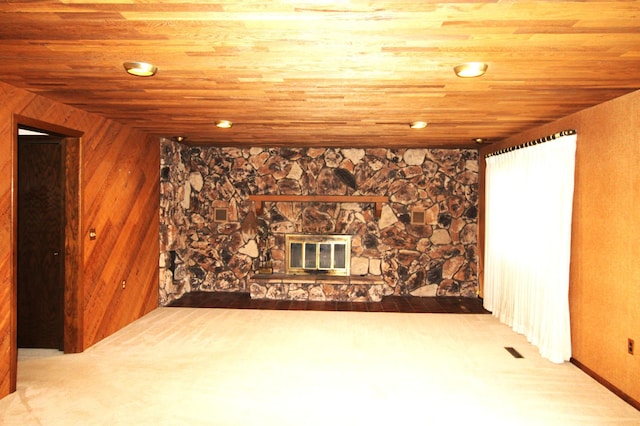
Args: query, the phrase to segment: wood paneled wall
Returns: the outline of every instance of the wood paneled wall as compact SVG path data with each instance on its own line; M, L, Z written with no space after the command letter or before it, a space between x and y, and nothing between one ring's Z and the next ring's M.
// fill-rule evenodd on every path
M576 173L572 233L570 284L570 298L572 349L574 361L605 384L612 385L638 407L640 396L640 353L636 347L635 355L627 354L627 338L640 342L640 194L640 115L640 90L632 93L514 136L500 145L485 148L480 152L483 159L486 152L532 140L566 129L577 129ZM484 242L484 161L480 166L481 234Z
M16 115L81 133L80 150L80 257L79 286L81 293L81 342L76 350L83 350L157 307L158 301L159 142L139 132L98 116L60 104L0 82L0 208L0 398L10 392L15 372L12 364L14 321L15 264L13 242L15 221L12 188L13 176L16 172L14 156ZM93 227L98 237L90 241L88 232Z

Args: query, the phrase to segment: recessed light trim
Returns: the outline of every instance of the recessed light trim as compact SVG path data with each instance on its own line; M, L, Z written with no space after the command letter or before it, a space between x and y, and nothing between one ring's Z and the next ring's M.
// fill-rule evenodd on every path
M230 128L234 125L233 124L231 121L227 120L219 120L216 122L216 126L219 128Z
M157 71L157 67L152 64L144 62L134 61L130 61L122 64L127 72L132 75L137 76L143 77L147 77L155 75Z
M454 71L457 76L463 78L469 78L482 76L488 68L488 64L481 62L467 62L454 67Z
M422 129L428 126L426 121L414 121L408 124L411 129Z

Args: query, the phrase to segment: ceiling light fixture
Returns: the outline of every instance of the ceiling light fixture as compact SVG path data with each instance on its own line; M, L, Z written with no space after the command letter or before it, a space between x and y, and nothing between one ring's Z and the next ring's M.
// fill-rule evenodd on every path
M216 126L219 128L231 128L233 124L231 121L227 120L220 120L216 122Z
M426 127L427 127L427 122L423 121L415 121L410 123L409 122L409 127L413 129L422 129Z
M487 143L487 139L483 138L473 138L472 141L479 144Z
M183 142L188 138L185 136L181 135L179 136L175 136L171 139L177 142Z
M483 75L486 71L489 66L485 63L481 62L467 62L454 67L454 71L457 76L464 78L477 77Z
M131 61L133 62L125 62L123 65L126 71L130 74L136 76L147 77L155 75L157 71L157 67L149 63L143 62Z

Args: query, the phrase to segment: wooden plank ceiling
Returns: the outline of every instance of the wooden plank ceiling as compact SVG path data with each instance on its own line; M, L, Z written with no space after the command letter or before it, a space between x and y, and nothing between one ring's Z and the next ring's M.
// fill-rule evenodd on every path
M158 136L186 136L191 144L227 146L475 147L472 138L486 138L489 143L640 88L640 1L479 1L251 0L192 1L94 0L40 1L26 0L0 3L0 80L83 110L94 112ZM483 77L462 79L454 75L452 67L465 61L486 61L489 70ZM133 60L151 62L160 70L151 78L132 77L124 72L123 62ZM426 129L411 130L407 123L417 120L428 121ZM231 129L218 129L214 123L222 118L235 123Z

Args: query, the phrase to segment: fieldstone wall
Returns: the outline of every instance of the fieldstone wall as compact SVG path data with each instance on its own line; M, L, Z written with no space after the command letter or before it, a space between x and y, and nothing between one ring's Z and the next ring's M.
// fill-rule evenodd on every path
M289 233L336 233L352 235L352 275L383 278L382 294L425 296L447 295L477 297L477 195L478 163L476 150L396 149L246 148L208 148L190 147L168 140L162 140L160 212L160 301L163 306L189 291L249 291L252 277L266 258L272 261L274 273L284 273L284 234ZM383 206L381 218L376 218L373 205L354 203L308 203L288 202L266 203L263 216L257 217L248 196L252 194L343 195L380 195L389 197L389 203ZM411 225L411 209L422 209L425 216L425 225ZM216 224L213 214L216 207L228 208L228 222Z

